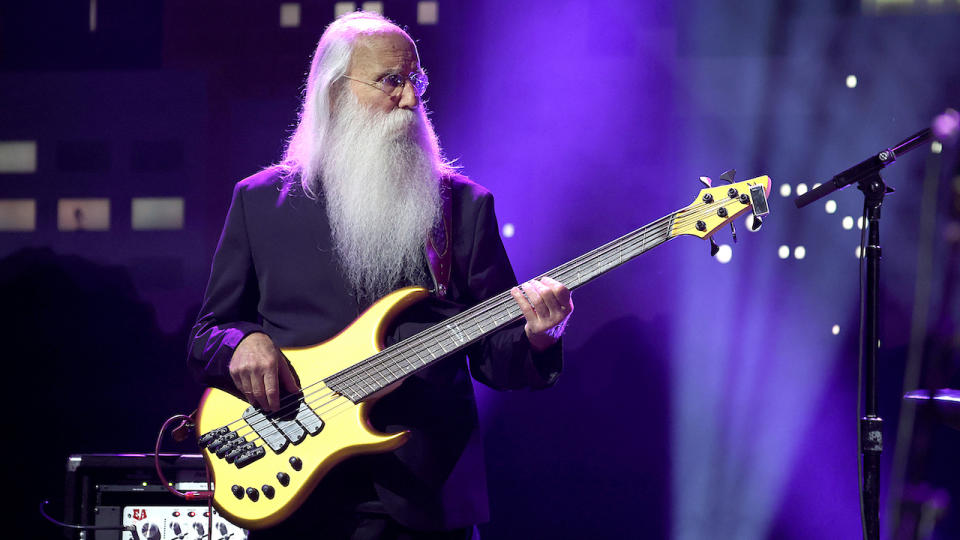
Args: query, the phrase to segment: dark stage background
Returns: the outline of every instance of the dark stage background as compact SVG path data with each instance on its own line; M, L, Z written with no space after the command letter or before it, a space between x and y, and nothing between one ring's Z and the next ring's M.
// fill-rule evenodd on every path
M960 5L956 1L670 2L536 0L479 2L387 0L372 5L410 30L430 75L429 109L448 156L495 193L505 242L521 281L692 202L701 186L696 178L737 168L739 181L768 173L773 179L769 218L757 234L738 219L739 244L719 232L725 259L712 259L703 240L680 238L575 293L576 313L566 337L566 370L556 388L541 393L500 393L478 388L486 440L493 521L480 529L488 539L563 538L855 538L859 533L856 436L858 192L850 188L801 211L791 203L797 193L917 131L960 97ZM40 520L35 507L46 496L59 505L66 456L81 452L148 452L164 418L194 409L202 391L185 373L185 349L234 182L277 160L296 116L300 87L318 36L344 3L204 0L5 0L0 11L0 322L8 408L5 439L6 485L16 491L6 522L24 537L54 537L60 532ZM896 430L911 339L924 363L919 385L956 386L959 295L950 280L948 226L960 187L933 175L944 155L928 145L901 159L883 175L896 190L883 207L881 413L886 419L882 479L885 535L899 516L897 479L942 490L950 502L932 537L960 538L960 433L920 420L910 432ZM905 435L902 452L894 466L898 435ZM168 441L167 451L196 451Z

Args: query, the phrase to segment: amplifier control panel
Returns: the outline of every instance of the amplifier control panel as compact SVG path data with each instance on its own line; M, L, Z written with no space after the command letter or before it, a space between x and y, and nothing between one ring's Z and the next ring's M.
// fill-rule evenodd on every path
M209 511L207 506L127 506L122 508L122 526L134 525L141 540L204 540L210 538L214 540L245 540L249 533L245 530L227 521L213 509L213 534L209 536ZM131 533L123 531L122 540L136 540Z

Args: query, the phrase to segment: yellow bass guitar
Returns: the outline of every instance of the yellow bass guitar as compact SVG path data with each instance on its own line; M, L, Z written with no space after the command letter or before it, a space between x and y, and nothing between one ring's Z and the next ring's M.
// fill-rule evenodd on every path
M232 522L250 529L266 528L283 520L298 508L320 480L333 466L354 455L392 451L409 439L410 432L387 434L374 431L367 421L368 409L382 392L412 374L521 318L521 313L508 291L493 297L402 342L383 349L385 329L400 311L430 294L426 289L411 286L383 297L336 337L316 346L282 349L299 377L303 391L284 398L279 411L268 413L222 390L209 388L202 398L197 421L199 443L214 480L213 504ZM766 214L771 179L766 176L701 190L694 203L545 273L573 289L678 235L706 238L749 209L758 217Z

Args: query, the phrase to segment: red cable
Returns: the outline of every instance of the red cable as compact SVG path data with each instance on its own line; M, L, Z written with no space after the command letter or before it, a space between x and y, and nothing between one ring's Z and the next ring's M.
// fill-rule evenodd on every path
M181 492L174 488L167 480L162 471L160 464L160 447L164 434L171 423L177 420L182 420L181 425L176 429L180 429L187 425L193 425L193 420L192 415L185 415L179 414L171 417L164 422L159 433L155 447L154 458L156 472L161 481L163 486L172 494L188 501L206 500L208 509L208 539L212 540L213 518L213 508L212 504L213 494L212 485L209 467L205 466L207 481L207 491L197 491Z

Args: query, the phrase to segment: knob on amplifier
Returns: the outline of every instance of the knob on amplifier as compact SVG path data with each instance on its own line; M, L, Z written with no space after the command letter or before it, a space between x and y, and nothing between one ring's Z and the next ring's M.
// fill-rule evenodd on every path
M207 508L203 506L133 506L122 508L123 526L134 525L139 532L141 540L197 540L206 539L208 521ZM248 537L248 531L230 523L214 511L213 520L214 538L244 539ZM133 540L133 534L124 531L122 540Z

